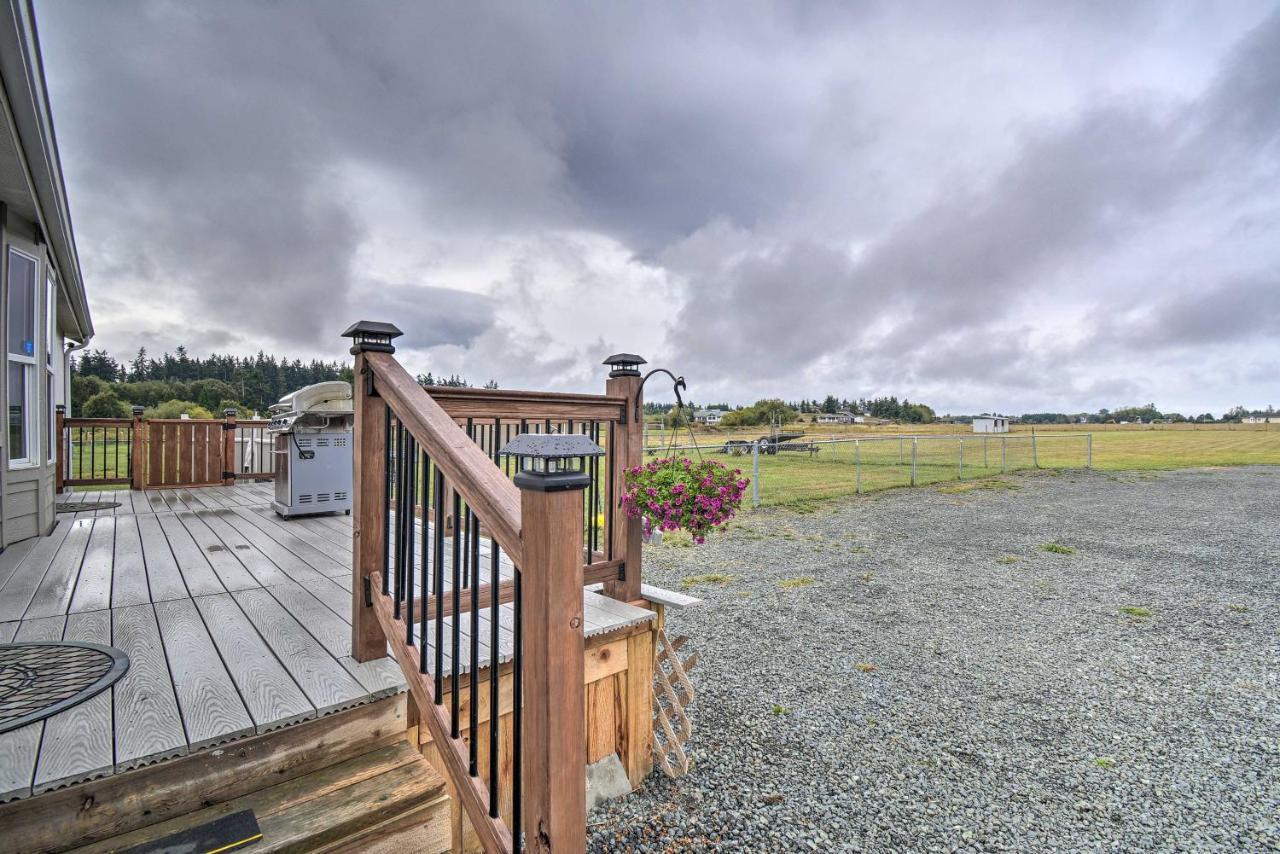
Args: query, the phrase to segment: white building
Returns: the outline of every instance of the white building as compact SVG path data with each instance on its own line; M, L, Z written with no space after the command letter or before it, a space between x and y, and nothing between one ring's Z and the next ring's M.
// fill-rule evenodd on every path
M1280 423L1280 416L1252 415L1241 418L1241 423L1248 424L1257 424Z
M840 411L836 413L819 413L816 417L815 422L821 424L846 424L855 423L855 416L851 413L847 411Z
M982 416L973 418L972 427L974 433L1005 433L1009 432L1009 421L1007 417L999 416Z
M694 418L695 422L701 424L713 425L718 424L726 413L725 411L716 409L701 409L695 411Z

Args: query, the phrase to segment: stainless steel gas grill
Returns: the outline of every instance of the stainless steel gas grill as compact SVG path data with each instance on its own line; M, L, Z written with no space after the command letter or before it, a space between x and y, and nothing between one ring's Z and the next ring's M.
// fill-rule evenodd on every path
M274 435L274 453L276 458L275 495L272 505L278 515L285 517L336 512L350 513L353 470L353 441L352 432L354 417L351 385L345 382L335 381L308 386L285 396L273 407L269 429Z

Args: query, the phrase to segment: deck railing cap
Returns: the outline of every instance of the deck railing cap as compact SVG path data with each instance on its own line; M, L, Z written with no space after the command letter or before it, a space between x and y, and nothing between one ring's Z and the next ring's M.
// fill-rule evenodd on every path
M342 333L342 337L348 337L353 339L353 344L350 350L353 355L362 352L379 352L394 353L395 349L391 340L404 334L393 323L370 321L357 321Z

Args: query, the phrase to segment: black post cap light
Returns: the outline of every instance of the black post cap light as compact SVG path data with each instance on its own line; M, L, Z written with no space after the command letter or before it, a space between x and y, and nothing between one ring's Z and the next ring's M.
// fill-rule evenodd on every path
M353 344L349 351L354 355L362 352L373 352L394 353L395 349L392 343L393 339L403 334L394 324L382 322L366 321L360 321L351 325L341 336L353 338Z
M145 410L143 406L139 405L135 405L131 407L131 411L134 417L141 417Z
M647 360L637 355L628 353L620 353L607 357L602 363L611 367L609 378L632 376L639 376L639 365L646 364Z
M519 488L546 492L582 489L590 485L590 475L583 466L584 458L604 456L604 450L587 436L580 434L543 434L521 433L500 450L500 455L516 458L518 469L513 479Z

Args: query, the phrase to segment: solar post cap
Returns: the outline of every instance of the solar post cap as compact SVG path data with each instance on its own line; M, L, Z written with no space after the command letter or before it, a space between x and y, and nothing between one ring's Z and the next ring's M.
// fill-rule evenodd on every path
M647 360L635 354L621 353L607 357L602 363L611 367L609 375L611 378L627 376L639 376L639 365L647 364Z
M556 491L582 489L590 484L590 476L582 464L586 458L604 456L604 450L587 436L580 434L543 434L523 433L518 435L500 450L498 454L516 459L518 470L513 479L518 488L540 491Z
M358 321L343 332L341 337L348 337L354 339L350 351L353 355L362 352L375 352L394 353L395 349L391 340L404 334L393 324L384 322L366 321Z

